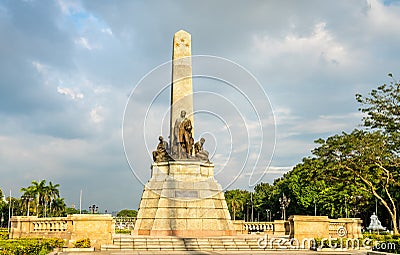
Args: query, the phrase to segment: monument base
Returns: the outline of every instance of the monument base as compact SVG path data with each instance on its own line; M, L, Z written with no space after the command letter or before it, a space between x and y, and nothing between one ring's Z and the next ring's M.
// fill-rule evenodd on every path
M137 235L197 237L204 236L218 236L235 235L236 233L232 222L221 186L214 178L214 164L196 161L171 161L169 162L153 163L152 168L152 177L145 186L140 204L136 222L133 233Z

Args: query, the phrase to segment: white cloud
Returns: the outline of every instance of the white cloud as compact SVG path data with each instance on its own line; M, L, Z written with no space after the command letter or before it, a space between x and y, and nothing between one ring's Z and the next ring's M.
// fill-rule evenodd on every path
M62 87L57 87L57 92L60 94L69 96L73 99L83 99L84 97L84 95L83 94L79 92L68 88Z
M104 108L101 106L99 105L95 107L91 110L90 114L91 120L92 121L95 123L99 123L103 121L104 121L104 116L102 114Z
M108 93L112 90L108 87L98 86L97 87L93 86L93 92L96 94L103 94Z
M400 16L398 15L400 11L400 6L396 5L385 6L382 1L374 0L368 0L370 8L368 12L368 28L373 30L375 34L384 34L394 36L396 35L399 36L400 32L398 28L400 23Z
M111 36L113 36L113 33L111 29L109 28L104 28L100 30L102 31L100 32L102 32Z
M315 119L300 121L290 128L290 130L298 132L298 134L316 134L314 135L325 133L339 133L342 131L349 131L355 128L360 121L361 117L362 117L362 113L356 112L340 115L322 115Z
M288 124L298 121L300 117L298 116L294 116L291 109L287 106L281 106L274 108L274 113L275 121L277 126Z
M47 67L43 64L38 61L32 61L32 64L39 73L44 74L47 72Z
M259 169L253 173L247 173L243 175L248 176L257 175L268 174L278 174L282 175L287 172L293 169L294 166L270 166L266 169Z
M293 169L294 166L281 166L283 167L277 166L270 166L266 171L267 174L278 174L282 175L287 172Z
M78 46L79 45L84 48L90 50L99 49L100 47L101 46L90 43L88 39L85 37L80 37L75 40L75 42Z
M322 61L333 64L341 64L346 62L348 57L347 51L344 45L338 41L337 41L332 32L327 29L325 22L316 23L311 34L307 36L301 36L292 32L288 34L283 38L273 38L266 35L255 34L253 37L253 43L254 51L262 54L264 59L274 59L278 57L286 57L295 55L307 58L308 64L316 64Z
M291 164L299 162L304 156L310 155L310 151L316 147L312 140L308 140L297 138L290 138L283 138L278 140L276 147L275 156L273 160L273 164L288 164L288 160Z
M61 10L63 14L68 15L72 15L70 14L81 12L84 10L78 1L74 0L57 0L58 5L59 5Z
M278 139L288 138L289 137L302 135L313 134L316 136L327 133L334 134L343 131L349 131L354 128L356 128L363 116L363 113L359 112L352 112L334 115L329 115L309 116L307 117L294 114L290 107L278 107L274 110L277 126L277 135Z

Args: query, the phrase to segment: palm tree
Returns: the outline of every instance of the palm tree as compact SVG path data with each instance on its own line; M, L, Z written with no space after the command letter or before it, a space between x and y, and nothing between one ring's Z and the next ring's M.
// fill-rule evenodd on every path
M47 215L47 206L51 200L49 189L49 186L44 186L43 199L43 206L45 206L41 209L43 209L43 216L46 217Z
M61 206L61 211L64 210L61 205L64 204L64 208L65 206L64 200L63 202L57 201L57 204L52 202L60 198L59 184L53 184L50 180L49 185L46 185L46 179L39 182L35 180L31 182L31 185L26 188L20 188L23 193L22 199L27 201L27 207L29 211L30 205L29 203L33 197L35 203L36 215L39 216L39 211L43 211L43 216L46 217L47 215L47 211L50 215L54 212L57 213ZM51 207L55 205L58 207L53 210ZM50 207L48 211L48 209L48 205Z
M52 185L54 184L50 181L48 186L47 187L48 196L50 201L49 200L50 210L50 214L52 211L52 201L60 197L59 188L60 185L58 184Z
M30 182L33 184L29 187L32 187L33 193L35 195L36 201L36 213L38 217L39 215L39 205L44 205L45 196L46 190L46 180L43 180L39 182L35 181Z
M231 202L233 204L231 204L233 212L233 218L234 222L236 218L236 210L238 209L242 211L243 209L243 201L239 199L233 198Z
M30 201L35 198L35 196L34 191L32 186L30 186L26 188L21 188L20 191L24 193L23 194L21 198L23 201L27 203L27 216L29 216L30 206Z
M63 216L66 210L66 205L64 201L64 198L58 198L60 197L56 198L52 201L52 208L54 212L54 216Z

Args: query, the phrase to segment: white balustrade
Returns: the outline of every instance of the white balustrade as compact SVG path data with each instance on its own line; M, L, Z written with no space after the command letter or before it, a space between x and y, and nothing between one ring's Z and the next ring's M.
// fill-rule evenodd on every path
M273 231L274 227L274 223L272 222L244 222L243 224L244 226L244 230L251 232L260 232Z

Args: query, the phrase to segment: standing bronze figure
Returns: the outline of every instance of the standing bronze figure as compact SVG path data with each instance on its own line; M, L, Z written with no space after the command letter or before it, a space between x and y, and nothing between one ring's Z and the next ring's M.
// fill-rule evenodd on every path
M175 151L173 152L175 157L179 159L185 159L190 158L192 154L193 148L194 139L192 137L192 125L190 119L186 118L186 111L182 110L181 113L180 117L175 121L174 130L174 146Z

